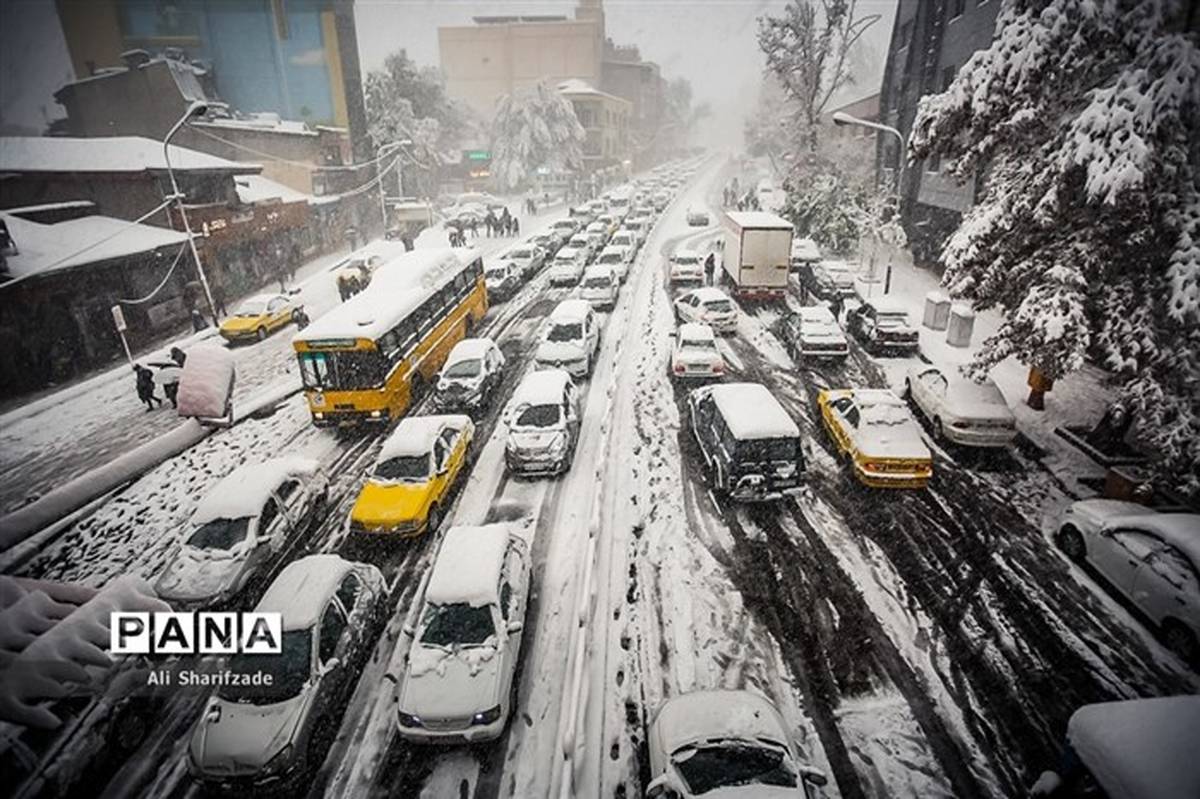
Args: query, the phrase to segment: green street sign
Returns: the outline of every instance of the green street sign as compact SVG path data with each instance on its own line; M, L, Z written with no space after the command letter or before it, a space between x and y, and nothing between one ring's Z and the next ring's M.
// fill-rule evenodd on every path
M491 155L490 151L484 150L472 150L466 152L466 159L472 161L491 161Z

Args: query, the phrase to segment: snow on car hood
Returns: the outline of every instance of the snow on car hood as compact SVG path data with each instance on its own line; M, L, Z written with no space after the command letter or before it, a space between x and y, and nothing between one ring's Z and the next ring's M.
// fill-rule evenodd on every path
M584 351L582 342L556 342L544 341L538 346L535 357L537 360L544 361L570 362L584 359Z
M244 565L245 549L235 553L228 550L202 550L184 544L157 581L156 589L160 597L167 601L195 601L215 598L233 587Z
M547 429L537 428L519 428L509 431L509 442L512 447L522 450L533 451L547 451L564 437L564 429L556 427Z
M256 773L292 739L299 721L302 717L313 688L310 684L295 697L279 703L267 705L257 705L217 699L216 703L220 710L220 718L214 723L202 719L196 729L193 745L193 757L205 772L234 775Z
M489 643L479 647L465 647L454 650L433 646L415 645L412 650L400 702L401 711L420 717L441 718L463 718L491 708L498 704L501 689L499 685L501 657L492 639Z

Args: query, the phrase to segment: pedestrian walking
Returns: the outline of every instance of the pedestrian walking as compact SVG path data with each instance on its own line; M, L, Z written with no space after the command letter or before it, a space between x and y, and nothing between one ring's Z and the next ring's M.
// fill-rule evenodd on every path
M169 356L180 368L184 367L186 360L186 353L177 346L173 346L169 352Z
M220 283L216 283L211 288L211 293L214 306L219 317L227 317L228 313L225 305L227 297L225 287Z
M517 217L513 215L511 222L512 234L514 237L519 235L519 222Z
M139 364L134 364L133 369L136 376L136 389L139 400L147 405L147 411L151 411L156 407L155 403L161 406L163 400L154 395L154 379L151 370Z
M833 316L840 324L840 320L843 308L843 299L840 294L835 292L830 302L830 309Z
M712 286L715 270L715 254L710 252L705 261L704 266L706 285Z

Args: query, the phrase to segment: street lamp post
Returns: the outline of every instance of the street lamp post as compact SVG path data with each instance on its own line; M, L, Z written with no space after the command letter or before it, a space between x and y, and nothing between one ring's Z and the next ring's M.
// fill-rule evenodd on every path
M178 187L175 175L170 162L169 143L172 138L187 121L196 116L202 115L208 111L208 105L200 101L193 101L183 115L167 133L163 140L163 150L166 167L171 184L172 198L177 204L184 230L201 282L214 324L218 323L216 308L202 263L196 246L183 201L183 196Z
M377 172L380 168L379 166L387 150L408 146L412 144L411 140L404 139L381 145L377 151ZM379 180L379 188L381 215L384 237L387 233L386 199L383 179L381 174ZM398 192L402 195L402 169L397 165L397 178Z
M897 213L899 213L902 175L905 162L906 140L902 133L895 127L855 117L844 112L838 112L832 113L832 120L835 125L840 127L849 125L858 126L889 133L895 136L899 144L898 162L893 183L893 189L897 204ZM889 259L885 280L884 293L889 293L892 270L892 264Z

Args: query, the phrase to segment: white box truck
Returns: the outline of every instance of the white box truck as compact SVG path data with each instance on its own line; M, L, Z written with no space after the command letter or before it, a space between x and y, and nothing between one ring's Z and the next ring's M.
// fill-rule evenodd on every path
M729 211L724 214L723 224L725 234L722 267L736 297L750 299L782 299L787 291L793 231L791 224L775 214L761 211Z

